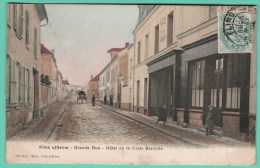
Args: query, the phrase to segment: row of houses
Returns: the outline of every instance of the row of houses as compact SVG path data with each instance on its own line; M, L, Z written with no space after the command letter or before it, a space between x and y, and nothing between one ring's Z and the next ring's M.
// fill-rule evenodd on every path
M67 93L66 89L64 87L62 73L58 70L54 54L41 43L41 27L48 24L48 18L44 4L8 4L7 32L8 31L7 37L6 80L6 124L7 130L6 134L7 138L11 136L27 126L32 120L42 117L42 109L66 97Z
M255 125L256 103L256 53L255 36L253 40L253 53L238 53L218 54L218 22L217 11L227 11L231 9L235 11L250 11L255 21L256 8L252 6L240 6L236 7L226 6L198 6L176 5L139 5L139 14L138 23L133 32L134 38L134 44L127 43L123 48L113 48L108 50L111 56L111 60L98 75L98 88L94 89L92 93L98 93L99 101L121 108L150 116L156 116L160 112L165 112L168 117L168 121L185 127L190 127L198 129L202 129L205 124L205 114L210 104L214 107L214 114L215 128L220 134L242 140L245 140L250 129Z

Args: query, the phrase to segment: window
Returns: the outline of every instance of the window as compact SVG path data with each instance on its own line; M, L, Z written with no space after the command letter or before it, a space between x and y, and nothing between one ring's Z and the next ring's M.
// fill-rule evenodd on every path
M138 79L137 84L137 97L136 102L137 100L136 105L138 108L140 105L140 82Z
M33 52L36 60L37 58L37 30L35 27L34 31L34 35L33 48Z
M6 69L6 105L9 105L10 103L10 75L11 69L10 58L11 57L7 56Z
M31 70L27 69L27 80L28 78L27 83L28 81L27 87L28 85L27 94L28 103L29 105L31 101L30 94L31 86L30 75L30 71Z
M248 58L246 57L248 56L238 55L229 55L231 56L227 56L227 73L226 88L227 86L226 95L226 108L233 109L240 109L240 99L242 83L246 80L243 80L244 76L247 73L242 70L242 66L240 65L246 64L247 60L243 60Z
M19 102L20 104L24 104L25 96L25 68L19 64Z
M130 66L129 69L130 67L129 73L130 71L129 78L132 79L132 59L130 59Z
M148 53L149 49L148 51L149 40L149 36L148 33L145 37L145 60L148 56Z
M26 26L25 39L26 46L30 45L29 44L29 14L27 10L26 12Z
M168 20L167 35L167 44L168 46L172 44L173 42L173 12L171 12L168 16Z
M140 59L141 56L141 42L138 42L138 46L137 55L137 64L141 63L140 62L141 57Z
M145 78L144 81L144 106L147 106L147 87L148 89L147 84L147 78Z
M24 79L25 79L24 82L24 104L26 104L27 106L28 102L28 69L25 69L24 74L25 72Z
M191 72L190 70L191 77L192 89L191 98L192 96L191 105L193 107L203 107L204 91L204 83L205 65L205 60L201 60L203 61L198 61L191 63Z
M217 13L216 6L209 6L209 19L211 19L217 16Z
M23 4L20 4L19 15L19 37L22 38L23 32Z
M17 4L13 4L13 25L15 32L17 29Z
M174 77L173 76L174 70L174 66L172 65L173 66L166 67L157 71L153 72L149 74L149 115L157 115L158 113L158 108L168 109L168 110L172 109L173 105L173 101L172 103L173 97L173 81Z
M154 50L154 54L158 53L159 49L159 26L158 24L155 28L155 43Z
M219 59L216 60L216 65L215 69L218 70L223 70L223 58Z
M16 104L16 61L15 61L10 58L9 60L10 62L10 71L11 69L10 76L10 83L11 81L10 86L10 103L11 105Z
M106 73L106 76L107 84L110 80L110 71L109 69Z

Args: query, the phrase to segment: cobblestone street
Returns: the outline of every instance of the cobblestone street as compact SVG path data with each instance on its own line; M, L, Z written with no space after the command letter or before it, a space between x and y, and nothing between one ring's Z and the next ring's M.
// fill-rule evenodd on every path
M143 144L141 145L152 144L169 145L176 144L180 145L184 143L173 139L155 131L145 127L117 114L115 114L108 110L102 107L97 105L93 107L90 102L85 103L83 104L72 101L68 109L56 127L48 140L49 141L69 141L80 142L97 143L120 144Z
M92 106L91 102L77 103L75 94L63 100L52 105L46 109L41 119L35 120L25 129L13 136L8 140L29 141L27 140L56 142L72 142L89 143L112 144L124 144L153 145L176 146L196 146L200 147L219 146L250 146L250 144L235 140L235 139L224 137L220 137L215 135L207 136L202 132L192 129L173 125L168 121L164 127L161 123L155 124L157 118L152 118L136 113L109 106L106 106L97 102L96 106Z

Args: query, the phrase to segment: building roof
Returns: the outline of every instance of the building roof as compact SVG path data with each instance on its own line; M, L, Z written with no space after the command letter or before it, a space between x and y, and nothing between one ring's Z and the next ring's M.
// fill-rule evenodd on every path
M45 44L41 44L41 54L48 54L53 55L53 53L48 49L43 45Z
M88 82L90 82L99 81L99 77L100 75L99 74L97 75Z
M107 51L109 53L114 52L112 51L119 52L127 48L128 48L129 44L130 43L125 43L125 46L121 48L112 48Z
M67 82L67 78L66 80L62 80L63 85L70 85L68 81Z
M46 19L46 20L48 24L49 19L48 21L48 18L45 6L44 4L35 4L35 6L37 10L37 12L39 16L41 21L45 19Z

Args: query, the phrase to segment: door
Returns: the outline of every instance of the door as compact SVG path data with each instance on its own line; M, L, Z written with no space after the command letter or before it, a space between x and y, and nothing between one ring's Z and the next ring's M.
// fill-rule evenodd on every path
M37 70L33 69L34 86L34 95L33 93L34 98L34 102L33 113L33 118L36 119L34 118L39 118L39 74Z
M215 59L214 58L215 67L214 71L212 73L210 93L211 96L210 97L211 103L209 103L213 106L214 112L214 120L215 126L222 127L222 115L223 107L222 103L223 91L223 57Z

